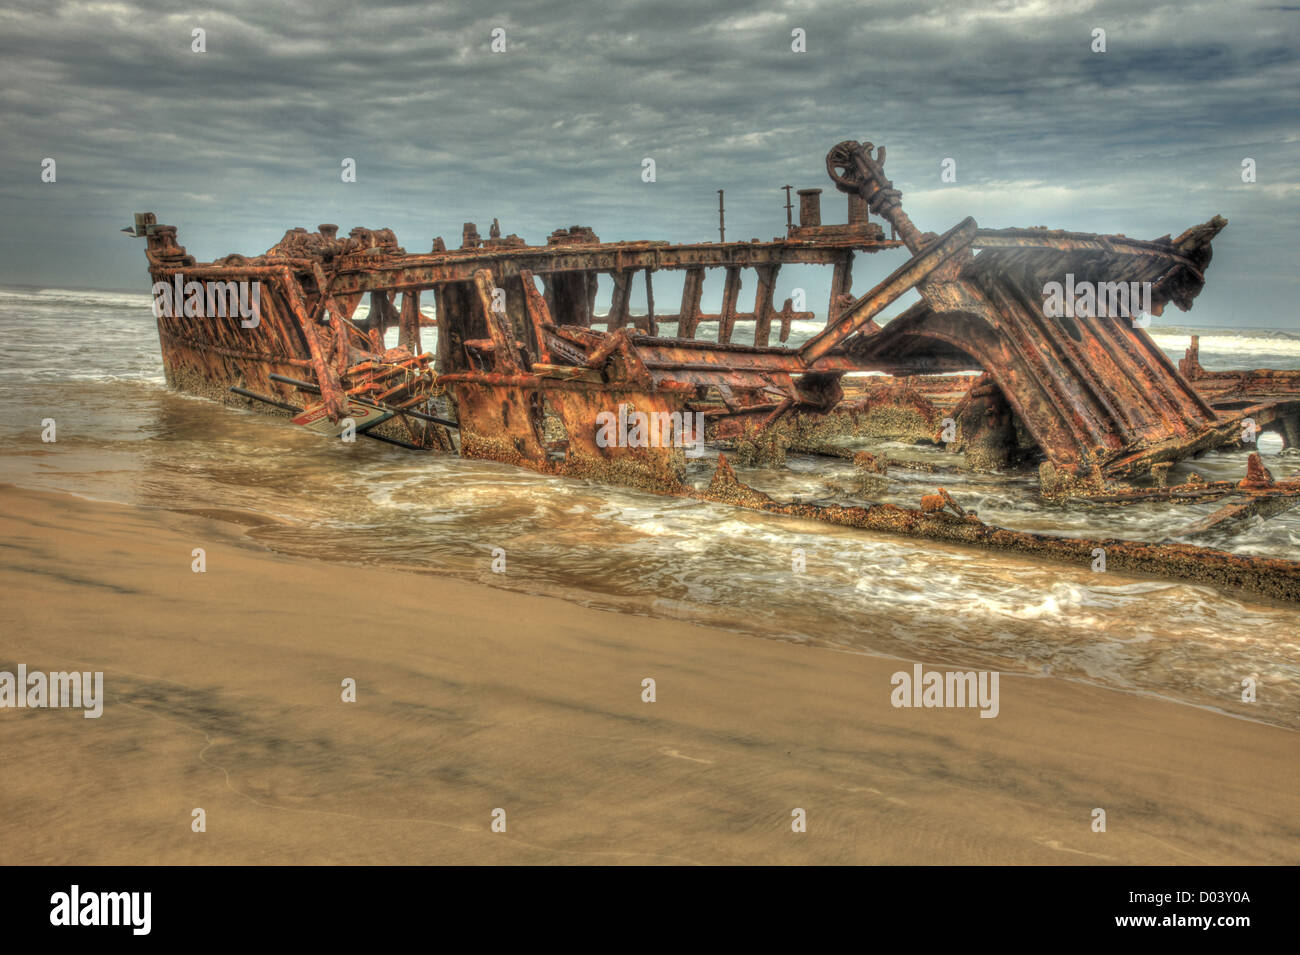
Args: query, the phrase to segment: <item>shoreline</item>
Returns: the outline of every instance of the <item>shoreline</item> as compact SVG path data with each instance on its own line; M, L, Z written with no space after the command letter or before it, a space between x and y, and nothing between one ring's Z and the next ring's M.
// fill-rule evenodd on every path
M911 664L916 657L888 651L850 646L806 635L785 635L744 626L729 619L692 619L655 611L656 602L643 606L596 591L566 590L555 585L513 585L503 580L458 568L437 569L394 561L374 563L282 551L248 533L264 527L297 527L295 520L267 512L238 507L197 506L187 507L125 503L72 490L45 491L9 481L0 481L0 494L9 491L70 496L84 502L210 520L239 530L228 539L237 545L288 560L305 560L334 566L373 569L385 573L409 574L437 580L453 580L490 590L558 601L598 612L701 627L733 635L894 662ZM1042 672L1023 668L999 670L1003 677L1053 680L1195 709L1249 723L1300 733L1300 726L1251 716L1208 703L1167 695L1145 687L1114 685L1074 673ZM1248 596L1254 605L1294 611L1297 605L1290 601L1188 581L1123 571L1130 581L1202 586L1233 597ZM952 654L938 653L926 659L959 668L973 666ZM778 521L805 522L803 518L767 514ZM965 548L971 545L931 542L935 544ZM885 541L893 536L871 530Z
M103 670L107 700L100 720L60 710L1 710L0 756L25 770L0 782L2 863L570 862L1292 864L1300 860L1300 740L1288 729L1189 703L1062 678L1007 671L997 719L980 719L976 710L892 708L890 674L918 660L762 638L651 616L612 612L452 577L284 556L246 536L244 526L171 510L90 501L82 496L0 486L5 606L0 668ZM791 832L791 809L807 808L808 832ZM1107 808L1108 832L1091 832L1092 808ZM340 701L340 680L356 678L358 702ZM507 832L491 832L492 809L507 809ZM191 572L192 548L206 549L206 573ZM207 812L207 832L189 830L194 807ZM656 679L656 702L641 702L645 677Z

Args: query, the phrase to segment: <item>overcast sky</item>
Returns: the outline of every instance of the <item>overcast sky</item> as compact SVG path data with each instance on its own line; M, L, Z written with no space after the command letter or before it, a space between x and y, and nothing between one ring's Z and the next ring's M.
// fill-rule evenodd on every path
M843 200L824 175L824 153L844 138L888 145L887 169L919 227L941 232L969 214L986 227L1038 225L1155 238L1223 214L1231 223L1217 240L1207 288L1188 317L1171 310L1164 321L1296 327L1300 217L1299 5L1202 0L1155 3L1102 0L770 0L744 5L681 0L480 3L236 2L184 6L173 2L56 2L0 6L0 207L4 221L0 282L148 290L142 244L119 233L135 211L154 210L198 259L263 252L291 226L392 227L407 251L428 251L435 234L457 246L463 221L476 221L485 236L492 218L537 245L556 227L589 224L604 239L708 240L717 238L716 189L726 189L728 238L772 237L784 232L783 185L825 187L825 221L844 221ZM858 266L858 293L903 260L897 253ZM810 284L820 311L823 287L788 270L782 284ZM941 161L956 159L957 183L940 182ZM40 182L44 157L57 161L57 183ZM357 160L357 182L340 181L344 157ZM191 52L193 28L206 29L207 53ZM806 30L807 53L791 52L793 29ZM1257 183L1241 182L1245 157L1257 162ZM506 53L491 52L493 28L505 29ZM644 157L656 160L657 182L641 181ZM1092 53L1094 27L1106 30L1106 53Z

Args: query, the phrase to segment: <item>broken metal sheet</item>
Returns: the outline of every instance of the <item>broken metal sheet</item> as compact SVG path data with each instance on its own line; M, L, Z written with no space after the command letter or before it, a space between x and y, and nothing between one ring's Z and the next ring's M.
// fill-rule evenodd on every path
M1107 478L1131 477L1149 471L1152 465L1181 458L1221 443L1230 426L1198 393L1140 327L1126 317L1046 317L1043 305L1047 283L1123 289L1125 302L1130 283L1149 283L1152 314L1159 314L1168 300L1187 308L1203 284L1212 239L1227 223L1217 217L1175 239L1139 242L1121 238L1039 230L980 231L969 244L980 251L920 279L916 287L923 301L880 331L854 340L847 350L853 360L881 371L914 370L936 341L942 345L934 357L943 362L962 352L992 379L1058 474L1082 478L1097 468ZM866 144L842 143L828 154L828 167L839 189L857 193L897 228L918 260L936 245L935 236L920 233L901 210L900 197Z

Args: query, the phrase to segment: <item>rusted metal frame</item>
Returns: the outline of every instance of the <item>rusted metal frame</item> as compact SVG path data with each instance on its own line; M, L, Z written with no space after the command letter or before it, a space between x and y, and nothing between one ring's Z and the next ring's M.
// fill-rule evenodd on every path
M733 335L734 339L734 326L752 322L758 323L760 317L757 313L739 311L739 305L737 311L732 315ZM699 326L720 323L723 317L721 313L711 313L699 312L696 318L696 325ZM816 318L815 311L793 312L791 316L792 320L807 321ZM679 320L680 316L670 314L659 317L665 322ZM732 344L735 342L726 342L722 344ZM773 313L780 315L779 311Z
M616 354L623 359L623 371L627 381L634 383L637 387L653 389L654 381L635 347L631 344L632 330L625 328L608 336L607 340L588 357L587 364L588 368L596 368L605 364L609 358Z
M305 337L296 329L293 321L285 314L278 297L272 292L261 298L259 305L259 330L264 324L266 328L265 337L269 348L287 357L302 356L306 353ZM273 281L269 289L274 290Z
M1250 499L1280 497L1300 499L1300 484L1293 479L1289 482L1278 482L1274 485L1263 489L1243 488L1240 482L1224 481L1198 486L1180 486L1160 488L1144 488L1105 494L1081 494L1076 496L1080 502L1102 504L1118 504L1156 502L1196 502L1215 501L1229 496L1245 497Z
M327 278L320 263L313 261L311 268L312 275L317 285L317 295L309 310L309 319L318 324L330 301L330 288L338 273L336 267ZM338 330L336 326L336 334Z
M679 367L708 367L720 373L736 370L753 369L787 373L803 373L808 370L796 352L775 349L761 350L750 346L731 344L726 346L700 340L646 339L633 337L632 342L642 360L651 365L664 368ZM841 353L833 353L819 361L816 371L839 372L859 370L859 364Z
M1169 389L1166 378L1160 375L1153 374L1150 363L1143 360L1127 330L1116 327L1114 323L1098 319L1098 325L1110 327L1103 329L1103 334L1109 333L1110 337L1129 358L1137 372L1145 380L1145 384L1140 386L1145 395L1159 398L1168 408L1172 414L1177 416L1194 432L1202 430L1207 424L1218 419L1212 410L1208 411L1210 421L1200 420L1189 414L1185 403L1178 400L1177 396ZM1148 354L1162 351L1149 340L1142 342L1142 350ZM1146 334L1141 328L1133 327L1130 332L1139 339ZM1197 405L1203 404L1203 399L1190 388ZM1172 371L1168 365L1165 370Z
M161 281L164 276L170 285L177 273L183 274L187 281L201 279L231 281L248 281L238 269L227 267L197 267L185 266L169 271L160 270L154 277L156 281ZM260 321L256 331L252 331L252 337L261 337L269 343L280 346L283 356L287 358L300 352L293 348L279 322L273 317L274 307L266 309L265 321ZM210 337L210 344L224 348L237 350L248 342L242 340L249 336L239 333L228 323L214 322L203 325L204 333ZM172 317L159 316L160 327L167 327L175 336L187 338L185 324L190 321L177 311ZM259 275L274 279L276 275L260 271ZM203 305L206 312L206 298Z
M985 299L991 311L995 311L1002 322L990 323L995 328L1001 327L1022 361L1036 369L1035 378L1050 395L1055 405L1054 410L1071 424L1068 429L1076 446L1076 461L1099 448L1115 449L1107 447L1107 433L1081 400L1066 389L1062 376L1044 354L1035 345L1016 306L1017 302L1007 297L1007 287L1001 283L993 282L985 290L992 300ZM1015 286L1011 287L1018 297L1024 293ZM999 369L986 369L996 378ZM1044 451L1050 455L1052 451L1045 447ZM1100 397L1092 393L1094 400ZM1032 307L1027 310L1032 315Z
M584 327L590 327L594 317L591 305L594 299L595 281L594 277L585 272L565 272L553 274L550 278L552 297L550 304L550 312L554 315L564 312L566 319L575 324Z
M1006 304L998 308L1002 317L1022 321L1026 316L1054 346L1055 353L1063 358L1092 400L1098 403L1110 421L1105 423L1096 421L1091 414L1087 415L1097 445L1104 445L1107 429L1103 424L1109 424L1119 431L1125 444L1131 443L1140 437L1127 413L1119 411L1115 405L1123 400L1084 360L1077 343L1064 333L1055 320L1043 315L1041 305L1030 299L1022 283L993 281L989 282L1002 296L1009 292L1013 298L1003 300Z
M934 313L925 303L918 303L889 324L879 335L885 335L911 315L917 315L903 328L914 329L973 354L981 368L994 377L1008 403L1036 440L1049 460L1056 464L1077 464L1092 446L1085 442L1075 425L1071 398L1059 391L1059 383L1050 377L1036 348L1024 340L1025 331L1015 325L1001 328L989 323L985 314ZM1022 388L1036 395L1034 407L1025 406L1029 396ZM1005 363L1000 358L1000 352L1008 352ZM1037 413L1040 406L1048 416ZM985 309L992 307L985 299Z
M550 360L542 364L553 364L558 360L571 365L581 365L585 364L587 352L583 346L576 345L558 333L555 326L548 326L543 329Z
M1145 394L1155 396L1162 400L1172 414L1177 415L1193 432L1203 430L1208 423L1214 422L1218 417L1200 395L1188 384L1186 389L1188 396L1196 406L1204 410L1209 420L1199 420L1188 413L1187 405L1178 399L1168 386L1168 377L1153 373L1151 365L1152 359L1176 381L1186 382L1142 328L1133 327L1129 333L1113 325L1109 330L1112 337L1137 369L1147 381L1143 390ZM1141 351L1137 346L1140 342Z
M781 266L759 266L755 268L757 280L754 303L754 345L760 347L767 346L770 339L771 323L774 312L773 299L776 277Z
M543 286L542 294L549 313L553 315L555 312L555 303L553 282L551 276L545 274L537 273L542 282Z
M1125 443L1131 443L1139 438L1139 425L1125 403L1125 399L1112 385L1107 374L1095 373L1091 363L1095 356L1085 353L1082 341L1077 343L1061 329L1059 322L1044 315L1041 302L1030 297L1029 286L1037 287L1039 274L1030 263L1024 263L1021 274L1022 282L1000 281L996 276L987 272L983 273L986 286L996 286L1003 292L1010 292L1020 312L1012 317L1022 320L1025 314L1052 343L1057 354L1061 355L1095 401L1099 403L1112 424L1120 433ZM1095 340L1101 341L1101 333L1080 318L1075 318L1076 322ZM1105 434L1098 421L1098 433Z
M458 372L438 377L439 383L449 385L471 385L489 388L513 388L533 391L560 387L588 391L609 392L613 390L637 390L638 386L631 382L613 384L603 381L593 381L582 378L554 377L530 374L506 374L490 372ZM658 383L657 390L692 395L695 391L695 384L667 381Z
M267 280L267 284L273 288L282 275L282 266L256 266L250 267L222 266L185 266L175 269L153 273L156 281L163 275L171 282L177 272L183 273L188 280L248 281L250 276L257 281ZM290 337L293 322L283 320L286 316L280 316L272 297L268 296L263 308L264 325L270 331L269 340L280 345L285 358L301 353L299 345L306 347L305 339L294 340ZM236 348L242 343L227 336L234 331L219 322L205 327L214 340L211 344L227 348ZM181 334L181 327L184 320L181 316L173 316L170 327L174 334Z
M1097 318L1095 327L1095 337L1112 363L1123 375L1137 393L1149 396L1151 389L1150 379L1142 373L1142 369L1134 364L1130 354L1124 347L1122 341L1125 337L1122 329L1108 327L1109 319ZM1137 428L1138 424L1130 419L1131 426ZM1127 410L1127 404L1122 402L1122 406Z
M273 279L280 278L287 268L295 272L310 272L314 263L318 264L316 259L300 259L294 258L284 260L278 264L262 265L223 265L205 264L171 267L158 271L173 275L178 271L190 278L201 278L234 280L245 279L249 277Z
M834 324L829 326L804 343L798 350L801 359L810 369L827 353L857 331L877 314L908 291L922 282L944 263L967 248L976 228L974 220L968 217L919 254L915 255L841 314Z
M717 376L727 376L752 373L797 375L805 373L806 369L799 367L777 367L759 364L739 364L719 365L715 363L676 361L661 361L641 355L643 362L648 369L658 372L707 372ZM857 370L855 365L847 364L836 366L820 366L818 373L842 373Z
M1211 420L1216 420L1220 417L1201 394L1181 375L1172 361L1159 346L1157 346L1144 329L1134 329L1141 337L1144 347L1174 380L1184 385L1187 393L1194 404ZM1197 426L1205 426L1203 422Z
M589 326L594 324L595 316L595 304L598 293L599 281L597 272L585 272L583 277L586 288L587 296L585 307Z
M474 288L477 294L478 305L482 309L490 336L494 344L493 359L494 370L510 374L524 371L526 367L515 342L513 331L506 323L503 316L492 309L492 295L496 286L491 272L485 268L474 272Z
M329 365L315 326L307 320L307 308L301 288L295 275L286 267L281 267L279 278L287 303L297 319L306 339L310 351L313 369L316 373L326 411L332 422L336 422L346 411L346 403L340 391L339 383Z
M372 400L377 403L382 402L386 402L392 396L399 393L404 390L408 390L416 383L409 381L403 381L377 394Z
M607 332L614 332L624 327L629 319L632 272L628 270L614 270L610 274L613 285L610 310L606 318Z
M345 306L340 305L337 299L332 297L329 308L331 316L337 315L339 322L345 330L345 334L349 333L353 336L353 340L359 349L368 352L373 350L373 343L367 334L348 317L344 310ZM339 312L335 312L335 305L339 305Z
M1221 531L1234 524L1240 524L1249 519L1257 516L1266 519L1276 516L1300 505L1300 495L1263 495L1253 497L1244 501L1226 505L1181 531L1176 536L1194 538Z
M349 389L344 393L350 398L357 398L374 403L379 403L385 400L387 396L419 383L408 379L377 396L366 394L375 390L381 378L376 378ZM312 383L290 378L276 374L268 375L271 380L290 385L301 391L314 394L320 394L320 388ZM398 410L418 401L425 400L426 396L417 395L403 405L385 405L390 410ZM435 420L442 424L441 419L434 419L425 414L424 419Z
M603 365L614 352L627 348L630 334L627 329L621 329L613 332L587 356L586 365L590 368L597 368Z
M740 268L736 266L727 266L721 310L719 319L718 342L724 344L729 343L734 329L736 316L736 308L741 285L741 279Z
M567 380L581 380L604 386L605 378L599 370L582 366L545 364L538 362L534 362L531 369L533 373L543 378Z
M805 374L808 370L794 353L766 353L756 350L750 352L721 350L743 348L751 346L712 346L717 349L676 347L661 340L651 343L634 339L633 343L638 354L647 367L664 370L681 369L700 370L711 369L715 376L725 376L734 372L759 371L781 374ZM832 353L819 361L816 372L833 374L860 370L860 363L844 354ZM689 344L692 340L684 340L681 345ZM707 347L712 343L699 342Z
M565 324L551 327L553 334L560 339L578 346L584 349L584 356L583 361L585 362L585 350L599 347L607 339L604 334L581 326Z
M363 361L347 369L348 374L353 375L375 370L388 370L394 368L419 366L422 370L433 357L431 353L423 353L408 356L397 361L388 361L369 359Z
M1193 261L1170 246L1150 241L1086 233L1043 233L1039 230L1022 230L1010 229L1000 230L980 229L971 244L975 249L1040 249L1064 252L1085 251L1098 251L1126 258L1135 257L1165 260L1176 265L1191 268L1196 274L1200 274Z
M373 351L373 344L370 338L350 319L360 299L360 293L355 297L355 301L330 294L324 297L324 303L329 312L331 326L337 339L341 332L345 342L349 340L347 336L350 335L360 348L365 351ZM333 281L336 275L332 273L329 281Z
M715 387L727 398L726 389L742 392L761 392L772 388L771 373L752 369L728 373L725 379L720 379L716 369L675 369L667 370L649 369L650 378L654 383L656 389L678 385ZM792 382L787 390L792 396L798 393ZM736 403L732 401L728 407Z
M1112 341L1118 341L1131 366L1110 350L1110 356L1117 366L1131 376L1135 369L1149 379L1142 390L1145 395L1153 392L1168 405L1168 411L1181 419L1194 430L1205 427L1206 423L1188 415L1187 405L1169 389L1167 378L1149 373L1153 362L1178 381L1173 364L1164 353L1146 338L1139 329L1134 328L1134 335L1141 341L1143 355L1137 352L1134 340L1113 325L1095 336L1104 343L1107 335ZM1117 242L1106 237L1080 235L1076 238L1046 242L1041 237L1023 238L1017 241L985 242L985 247L1027 249L1049 249L1062 252L1092 251L1129 259L1148 259L1174 263L1172 271L1189 269L1203 281L1203 277L1190 260L1167 246L1130 240ZM1192 389L1185 389L1187 398L1213 419L1213 412L1203 398ZM1132 273L1139 276L1147 273L1147 269L1138 269Z
M411 406L428 400L428 395L417 394L403 401L390 403L389 407L420 420L438 424L450 428L458 428L458 422L413 410Z
M342 318L352 324L354 313L359 305L364 293L358 292L348 295L334 295L335 302L340 306L340 314ZM352 327L356 328L355 323ZM364 339L364 332L362 336Z
M678 338L692 339L695 337L699 322L700 308L705 273L703 268L692 268L687 271L684 282L681 304L679 311Z
M1185 386L1181 394L1173 392L1168 386L1168 380L1157 373L1151 362L1158 366L1163 365L1166 373L1173 371L1171 366L1159 360L1164 357L1161 349L1151 341L1144 330L1135 328L1130 332L1120 328L1114 328L1113 336L1119 343L1120 348L1135 362L1136 372L1146 383L1144 393L1157 395L1188 427L1193 434L1219 421L1220 417L1194 388L1184 380L1177 382ZM1189 411L1189 407L1204 414L1199 417ZM1142 355L1150 356L1151 361L1145 360Z
M637 335L632 339L639 348L678 350L689 352L700 352L712 355L766 355L794 361L801 364L797 351L781 346L759 346L734 342L722 344L698 338L692 339L672 337L657 337Z
M388 292L384 290L371 290L369 294L369 309L367 321L367 335L370 350L381 355L384 350L384 341L387 322L386 306Z
M533 272L522 269L519 274L525 297L525 311L533 332L539 362L546 364L551 363L551 355L544 326L551 325L551 314L545 297L537 290Z
M282 357L260 352L235 349L198 339L189 338L164 330L159 333L171 344L193 349L210 351L231 358L273 364L288 364L309 369L313 365L309 360L298 358Z
M794 313L792 309L792 300L788 297L779 313L780 319L779 341L783 343L788 341L792 326L792 323L797 313Z
M331 327L333 331L336 367L340 378L344 373L350 360L347 331L339 315L339 308L331 296L330 289L338 273L336 267L327 278L320 263L313 262L312 272L317 285L318 295L312 306L309 320L314 326L318 325L328 305Z
M265 403L293 413L301 413L304 409L240 387L232 386L228 390L239 395ZM363 436L371 439L405 448L409 450L426 450L417 443L407 443L382 435L373 433L367 428L356 432ZM408 424L407 429L413 440L417 440Z
M853 258L853 253L849 252L837 258L834 264L828 304L826 324L831 326L838 317L837 310L837 303L842 295L851 294Z
M419 307L420 289L404 289L402 293L402 303L399 322L399 333L398 348L405 348L413 353L420 352L420 341L419 322L420 312Z
M1013 309L1008 308L1003 290L995 283L988 289L993 298L1003 298L1002 304L981 296L982 308L980 318L994 342L1000 341L1011 350L1014 360L1025 369L1026 379L1042 394L1047 412L1055 415L1062 434L1074 447L1073 461L1077 462L1103 440L1101 434L1093 428L1087 416L1074 397L1064 389L1052 366L1043 355ZM1002 384L1000 377L1011 372L996 362L981 362L981 366L997 380L1013 409L1022 419L1050 458L1064 450L1034 430L1038 420L1037 409L1023 407L1017 394ZM965 346L960 337L953 335L946 340L960 348ZM990 320L990 315L999 315L1007 320L1001 323Z
M597 247L532 247L515 250L478 250L472 255L454 252L418 255L394 255L379 257L357 254L339 257L339 279L335 287L336 294L344 295L377 290L392 290L410 286L428 287L451 282L471 281L473 272L487 264L500 269L502 277L517 275L522 268L540 275L585 271L606 272L623 269L685 270L728 266L751 267L762 264L801 264L830 265L846 251L872 252L901 247L903 243L889 240L869 241L853 236L803 241L781 241L765 243L703 243L672 246L665 244L602 244ZM310 268L310 259L300 267Z
M540 376L526 373L508 374L493 372L456 372L439 376L438 382L448 384L472 384L490 387L512 387L530 389L536 389L544 379ZM605 387L604 382L594 383L592 387Z
M647 304L647 314L645 324L645 332L652 336L658 334L658 326L655 315L653 284L652 275L654 270L648 265L644 270Z
M968 514L965 519L944 512L932 513L887 504L853 507L780 502L739 482L725 456L720 454L717 471L707 490L682 489L679 495L793 517L923 539L937 540L1052 559L1078 566L1089 566L1096 548L1105 548L1109 569L1156 576L1196 580L1245 590L1292 601L1300 600L1300 562L1285 559L1243 556L1189 544L1157 544L1112 538L1098 539L1061 537L1011 530L987 524Z
M1098 319L1095 328L1099 328L1098 339L1105 335L1118 344L1131 367L1118 357L1112 354L1114 362L1124 370L1141 376L1146 381L1139 389L1144 396L1155 396L1163 401L1169 412L1179 418L1194 431L1204 428L1209 421L1199 419L1188 413L1188 402L1201 409L1212 422L1215 418L1214 413L1195 390L1185 386L1172 363L1140 327L1133 326L1129 329ZM1171 379L1184 385L1182 399L1168 387ZM1135 268L1130 271L1133 278L1141 280L1147 272L1143 269ZM1168 378L1154 373L1153 362L1167 373ZM1183 260L1182 256L1166 253L1162 257ZM1158 257L1154 252L1150 257Z
M1114 454L1105 464L1106 477L1122 480L1149 472L1152 466L1159 463L1181 460L1199 453L1232 444L1240 435L1240 418L1232 418L1206 428L1190 436L1180 435L1157 437L1136 448L1125 448Z
M411 375L413 369L397 367L388 372L370 377L347 391L348 395L357 394L366 390L373 390L381 387L382 383L399 374ZM429 373L425 371L418 371L412 376L403 380L400 387L411 387Z

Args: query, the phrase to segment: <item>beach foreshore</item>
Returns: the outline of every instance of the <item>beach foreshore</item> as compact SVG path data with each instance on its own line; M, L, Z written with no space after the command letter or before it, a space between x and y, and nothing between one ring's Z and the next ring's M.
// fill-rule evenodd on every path
M3 486L0 490L1 671L103 671L102 716L61 708L0 708L0 864L762 863L1019 864L1294 864L1300 861L1300 733L1185 706L1039 675L1002 674L997 718L981 718L977 708L894 708L891 675L916 663L756 638L669 620L619 614L434 575L285 557L248 540L237 522ZM1093 831L1095 809L1105 810L1105 832ZM355 681L355 702L343 701L348 680ZM802 809L807 832L792 831Z

